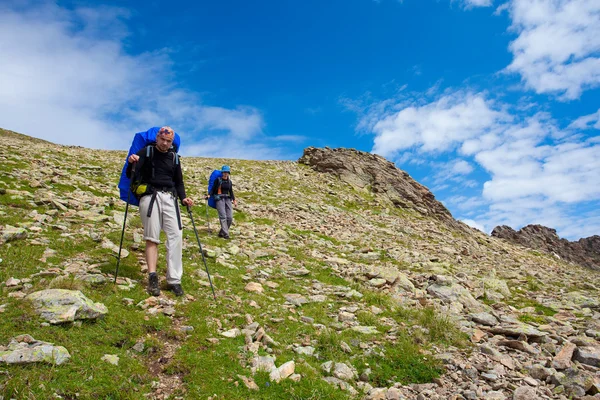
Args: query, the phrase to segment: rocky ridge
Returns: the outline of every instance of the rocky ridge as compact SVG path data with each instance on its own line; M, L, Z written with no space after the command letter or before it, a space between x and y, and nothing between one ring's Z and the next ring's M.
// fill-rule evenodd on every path
M491 235L531 249L538 250L551 254L566 261L598 270L600 270L600 236L596 235L573 242L560 238L557 234L556 230L540 225L528 225L517 231L507 226L498 226L492 231Z
M0 343L10 343L1 349L0 394L14 397L29 390L30 397L120 396L153 398L288 398L292 397L388 399L557 399L600 397L600 305L597 273L486 235L457 222L419 184L392 182L405 175L386 166L386 190L370 190L374 177L365 170L384 161L357 152L338 150L338 165L348 172L318 171L295 162L258 162L188 158L182 161L189 194L199 199L213 166L231 164L239 204L230 241L221 241L207 231L212 220L204 220L204 208L195 210L204 250L219 299L214 303L193 233L184 238L185 298L176 300L166 292L156 299L145 294L143 248L138 217L129 218L121 276L113 287L114 262L125 206L118 199L116 186L125 152L107 152L56 145L3 131L7 146L1 148L0 215L2 282ZM26 370L1 360L14 359L11 350L52 345L69 353L47 371L53 379L35 389L27 383L44 364ZM436 359L442 374L425 382L415 377L401 377L401 364L394 376L381 373L398 355L393 351L407 343L419 345L420 363ZM107 368L116 368L121 379L119 388L94 386L93 378L70 390L52 384L86 367L98 376ZM30 302L28 298L44 298L49 289L65 289L73 295L62 312L63 322L41 309L26 310L49 301ZM92 342L80 343L77 338L92 334L98 325L104 332ZM354 178L350 170L355 163L365 169ZM458 333L468 339L471 345L460 344ZM125 337L117 331L119 324L127 328ZM183 215L184 226L191 226L188 216ZM79 314L98 321L81 320Z

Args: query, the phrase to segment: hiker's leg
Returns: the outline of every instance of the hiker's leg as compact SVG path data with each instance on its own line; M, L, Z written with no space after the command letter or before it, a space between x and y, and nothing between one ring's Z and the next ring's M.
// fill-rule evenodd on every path
M145 253L146 261L148 269L148 273L156 272L157 265L158 251L158 245L152 241L146 240L146 248Z
M179 225L177 213L172 195L168 193L159 193L157 200L161 206L162 216L162 228L166 235L167 282L169 285L180 284L183 272L182 259L182 230L179 229Z
M232 209L233 211L232 204L232 200L229 198L227 198L226 201L226 214L227 226L228 230L231 225L232 223ZM227 230L227 235L228 233L228 231Z
M159 218L160 210L156 203L150 218L147 214L148 209L152 196L148 195L141 198L139 208L144 230L144 239L146 242L146 250L145 254L149 273L156 272L158 252L158 245L160 242L160 216Z
M225 234L228 232L227 221L225 206L225 203L226 199L222 198L220 200L216 201L216 208L218 212L220 224L221 226L221 234Z

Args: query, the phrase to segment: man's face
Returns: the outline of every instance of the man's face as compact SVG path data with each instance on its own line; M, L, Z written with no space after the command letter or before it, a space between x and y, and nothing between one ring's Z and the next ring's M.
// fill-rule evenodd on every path
M172 145L173 140L171 137L160 134L156 138L157 146L156 146L160 151L164 152L168 151L168 150Z

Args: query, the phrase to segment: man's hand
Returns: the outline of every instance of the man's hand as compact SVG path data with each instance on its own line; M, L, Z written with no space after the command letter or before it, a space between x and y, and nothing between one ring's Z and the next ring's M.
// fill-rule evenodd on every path
M182 200L182 203L186 206L190 207L193 206L194 203L192 199L190 198L186 198Z
M233 201L233 204L236 208L237 206L237 201L235 198Z
M128 159L129 163L134 163L138 161L139 160L139 156L136 154L132 154Z

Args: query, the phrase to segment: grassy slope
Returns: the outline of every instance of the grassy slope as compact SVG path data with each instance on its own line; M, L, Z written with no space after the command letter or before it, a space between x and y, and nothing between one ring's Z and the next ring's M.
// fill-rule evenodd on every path
M368 215L372 230L387 227L386 218L402 219L408 225L430 223L419 216L402 210L371 209L372 195L356 192L332 179L328 184L338 195L319 193L311 183L323 179L307 168L288 162L226 161L233 164L242 209L235 213L237 244L243 251L227 260L235 269L208 259L208 268L214 276L219 298L214 302L209 289L200 283L195 270L204 269L193 231L184 229L184 287L196 300L177 304L175 316L148 316L140 308L126 305L122 298L132 298L135 304L147 298L144 279L133 244L130 228L124 242L133 254L122 261L120 275L141 282L130 291L121 291L109 283L94 288L69 279L53 284L57 287L80 288L85 295L108 306L109 312L105 319L66 326L44 326L25 301L9 298L4 288L0 302L7 305L0 319L0 345L19 334L30 334L36 338L67 347L73 358L62 366L37 365L1 367L0 392L7 398L45 399L57 395L68 398L138 399L155 392L156 380L168 384L174 397L240 399L252 398L339 399L348 395L322 381L318 366L327 359L354 365L360 373L368 364L372 369L371 383L387 387L393 382L431 382L442 370L429 354L433 346L465 346L465 338L452 323L429 308L403 309L386 295L368 290L313 254L314 249L335 256L358 257L343 249L385 245L385 240L375 239L372 234L348 237L323 225L308 226L291 218L299 207L313 207L322 213L328 204L349 221L360 222ZM33 210L42 215L54 207L33 202L47 192L68 200L73 195L88 195L88 208L100 208L109 218L114 211L124 212L124 204L117 199L116 185L125 153L89 150L52 145L0 129L0 135L9 139L9 145L0 149L0 190L9 190L0 196L0 224L31 226ZM96 265L105 273L113 273L115 259L89 236L91 231L108 230L107 236L118 245L121 228L113 222L93 222L79 218L71 211L60 211L40 233L30 232L29 238L1 246L0 283L11 277L22 279L50 267L62 267L77 260ZM238 378L238 374L250 376L242 337L211 343L206 338L220 337L218 328L244 327L248 313L280 344L275 349L278 366L289 360L296 360L296 372L303 376L300 382L269 383L267 374L259 373L254 377L261 391L251 393ZM330 326L341 307L357 304L364 311L373 305L384 309L379 317L365 311L356 313L361 324L377 326L379 333L369 338L346 329L340 335L334 330L320 330L300 320L302 316L314 318L314 322ZM352 287L364 294L362 299L351 301L329 296L327 303L312 303L296 309L282 308L284 293L308 294L315 280L325 285ZM183 159L189 195L198 199L213 166L221 165L225 160L194 159ZM203 245L211 249L225 248L224 243L204 231L206 209L201 205L193 209ZM255 280L259 270L280 286L261 295L243 291L248 279ZM321 359L295 355L290 345L309 340L317 349ZM309 268L310 276L290 279L280 264ZM413 241L403 243L399 237L395 245L415 246L419 239L427 242L426 233L414 231L407 233ZM378 344L369 356L358 350L358 343L374 341ZM99 359L105 354L116 354L121 358L118 368ZM384 340L391 320L400 327L394 340ZM382 250L380 261L401 268L409 267L390 258ZM260 185L264 176L280 177L271 188ZM47 288L50 278L32 280L35 289ZM354 346L352 355L339 350L342 340ZM137 341L146 343L141 355L131 350ZM47 247L55 251L45 262L39 261ZM61 167L62 177L44 170L52 166ZM428 329L416 336L410 329L415 324ZM38 178L46 188L30 187L33 179ZM178 329L183 325L194 327L188 335ZM213 227L217 223L215 210L209 210ZM140 226L139 218L134 217L130 226ZM264 250L254 259L247 256L258 250ZM268 204L282 207L279 211L270 210ZM80 166L101 166L100 171ZM432 237L426 247L436 246ZM261 308L252 307L253 299ZM67 226L66 232L56 225Z

